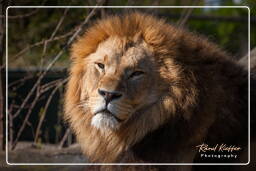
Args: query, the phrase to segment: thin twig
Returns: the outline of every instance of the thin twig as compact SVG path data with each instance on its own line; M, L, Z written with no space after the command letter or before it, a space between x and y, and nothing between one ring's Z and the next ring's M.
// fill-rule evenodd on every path
M9 138L8 136L9 140L9 145L12 146L13 142L13 119L14 119L13 115L7 115L9 116L8 120L9 119L8 121L9 125L8 123L9 134L8 132ZM10 106L10 113L12 109L13 111L13 106L12 108L13 104L13 102Z
M30 128L32 133L33 139L35 137L34 128L32 123L30 122L28 121L30 120L27 120L26 125L28 125Z
M193 8L185 8L182 12L181 16L178 22L177 23L177 24L179 28L184 26L187 21L191 15L193 10L195 9ZM199 2L200 1L196 0L191 2L193 3L190 5L195 6L199 3Z
M189 10L188 8L186 13L178 23L178 27L183 27L187 21L193 10L193 8L189 8Z
M59 80L52 81L43 85L41 85L40 93L42 94L54 87L57 85L55 84L57 84L61 81L63 80L61 79L57 79Z
M16 85L18 86L14 88L16 88L16 89L22 85L23 85L23 83L27 80L31 79L35 76L30 74L22 78L12 82L13 83L8 84L9 89L10 88ZM20 85L17 85L18 84Z
M8 16L8 19L19 19L32 16L33 15L39 11L39 8L36 8L36 9L28 13L20 15L12 16ZM7 16L3 15L0 15L0 18L4 18Z
M60 149L64 146L65 141L67 140L68 136L70 133L70 128L67 128L66 132L65 133L58 146L59 150Z
M64 12L56 27L54 31L50 37L49 41L50 39L51 41L56 34L64 20L66 16L69 9L70 8L66 8L64 11Z
M19 19L29 17L38 12L40 8L36 8L36 9L28 13L20 15L12 16L8 16L8 19ZM44 6L46 0L43 0L41 4L41 6ZM3 15L0 15L0 18L4 18L7 16ZM7 6L9 6L8 4Z

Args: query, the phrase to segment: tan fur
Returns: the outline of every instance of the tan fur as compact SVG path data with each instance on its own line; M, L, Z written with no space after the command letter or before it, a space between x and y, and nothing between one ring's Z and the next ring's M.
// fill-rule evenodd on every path
M123 16L111 16L98 21L91 27L73 45L71 52L73 63L70 72L70 79L67 86L65 101L65 119L68 120L75 133L84 153L93 162L148 162L138 158L133 152L131 148L142 140L151 132L170 122L179 123L179 118L183 122L178 126L176 131L170 130L181 136L174 142L170 143L174 150L174 154L170 154L168 158L169 162L176 161L175 155L182 151L183 156L184 151L193 149L195 145L199 144L205 141L209 133L214 137L220 134L217 130L222 122L217 122L220 114L224 113L223 115L229 122L223 130L223 134L233 137L231 130L244 130L240 124L234 127L233 125L240 122L240 113L242 109L241 105L246 105L246 102L241 102L236 99L236 93L241 90L238 87L243 79L246 85L246 80L241 73L240 68L223 52L215 45L202 38L190 33L176 28L168 24L163 20L152 16L139 13L130 13ZM132 114L124 117L128 119L116 130L108 130L104 132L94 128L91 124L92 114L89 107L80 106L85 102L93 95L94 87L90 81L91 77L84 77L88 73L87 69L92 57L90 55L96 52L101 53L105 50L99 50L100 46L107 47L106 50L118 48L124 54L130 44L140 50L144 50L148 56L148 60L154 65L154 77L145 79L149 80L153 78L155 83L150 86L146 85L142 88L140 94L155 87L156 97L157 101L151 105L140 108ZM101 83L108 88L117 87L112 85L122 84L121 75L114 77L102 77ZM116 72L112 71L117 75L126 68L120 66ZM134 94L139 103L143 102L139 95ZM193 162L193 157L183 162ZM136 105L125 99L128 105ZM247 115L246 110L242 115ZM168 162L164 158L162 162ZM102 59L109 58L102 56ZM107 44L108 40L112 43Z

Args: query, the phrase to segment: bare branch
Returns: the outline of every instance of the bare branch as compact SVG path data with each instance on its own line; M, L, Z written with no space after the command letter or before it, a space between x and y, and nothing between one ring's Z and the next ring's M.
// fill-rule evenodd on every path
M67 140L68 136L69 135L71 131L70 128L68 128L65 133L61 141L60 142L59 146L58 147L60 150L64 145L65 141Z
M8 16L8 19L19 19L29 17L37 13L38 12L40 8L36 8L36 9L28 13L20 15L12 16ZM43 0L41 4L41 6L44 6L46 0ZM7 17L4 15L0 15L0 19L3 18ZM8 4L7 6L9 6Z
M193 10L195 9L193 8L187 8L183 9L183 10L181 14L181 16L178 22L177 23L178 27L183 27L191 15ZM194 6L195 6L200 2L197 0L193 0L195 1L191 1L191 5Z
M66 16L69 9L70 8L66 8L64 11L64 12L56 27L54 31L50 37L49 41L50 39L51 41L56 34L64 20L64 19Z
M14 88L19 88L17 87L23 85L23 84L25 81L30 79L34 77L34 75L29 74L27 75L26 76L22 78L12 82L13 83L8 84L8 86L9 88L14 86L18 84L20 84L16 87Z
M57 84L58 83L63 80L61 79L57 79L59 80L52 81L41 86L40 91L41 94L45 93L47 91L52 88L54 88Z
M44 108L43 114L40 116L39 123L38 123L35 135L34 142L37 143L38 141L38 139L40 132L41 127L46 114L46 112L49 106L53 96L60 87L67 82L68 79L66 79L59 81L59 83L58 84L51 93L48 99Z
M193 8L188 8L186 11L186 12L182 18L178 21L178 27L183 27L187 21L193 10Z
M9 115L9 116L8 120L9 118L8 123L9 123L8 126L9 134L8 132L9 138L9 146L12 146L13 142L13 134L14 136L13 131L13 118L14 120L13 115Z
M31 105L21 126L13 143L11 147L11 150L13 150L16 146L19 139L26 125L31 113L32 113L32 110L36 104L37 101L40 96L39 91L39 87L37 87L37 91L36 96ZM18 112L20 109L19 107L19 109ZM15 113L14 115L16 115Z
M33 15L39 11L39 8L36 8L36 9L28 13L20 15L12 16L8 16L8 19L19 19L32 16ZM0 18L4 18L7 16L3 15L0 15Z

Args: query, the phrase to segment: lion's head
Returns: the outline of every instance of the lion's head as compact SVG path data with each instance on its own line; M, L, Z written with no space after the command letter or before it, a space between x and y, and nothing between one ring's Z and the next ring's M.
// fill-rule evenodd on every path
M122 152L138 141L149 132L157 128L174 116L177 110L182 113L182 117L186 118L190 118L190 113L181 111L189 108L195 104L197 93L195 86L195 79L193 74L183 68L178 56L183 57L181 53L181 47L178 46L183 39L183 34L179 30L152 16L138 13L130 13L123 16L111 16L98 21L91 27L87 31L77 42L73 44L71 57L73 61L70 73L70 79L68 83L65 103L65 117L70 122L73 129L76 134L85 154L93 160L104 161L114 161L117 156ZM190 37L191 41L195 41L196 37ZM210 50L205 47L205 51Z
M158 101L160 97L159 86L160 81L157 69L156 63L154 60L152 51L142 39L128 40L114 36L111 36L99 44L96 51L87 56L86 69L87 70L83 77L83 81L81 101L84 101L84 107L89 109L91 114L93 115L91 125L97 129L104 130L109 129L113 130L117 129L131 118L133 114L139 110L145 110Z

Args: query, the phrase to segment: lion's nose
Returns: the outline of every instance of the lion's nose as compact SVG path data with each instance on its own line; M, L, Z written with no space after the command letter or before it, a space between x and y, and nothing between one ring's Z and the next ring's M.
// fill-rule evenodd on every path
M102 96L103 96L106 101L106 103L108 103L113 100L116 99L120 98L122 95L122 93L114 91L108 91L100 89L98 89L98 93Z

